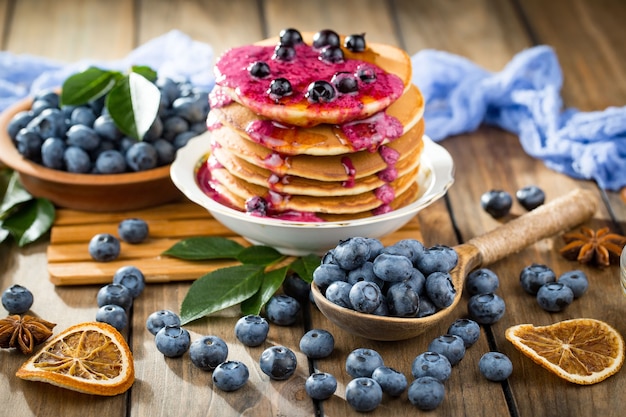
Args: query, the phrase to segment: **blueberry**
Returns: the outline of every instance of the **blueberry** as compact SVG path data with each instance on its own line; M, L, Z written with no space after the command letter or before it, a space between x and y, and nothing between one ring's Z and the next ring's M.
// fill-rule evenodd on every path
M170 357L180 357L189 349L191 342L189 333L186 329L176 326L171 326L167 325L158 331L155 337L156 348L165 356Z
M163 138L170 141L174 139L178 135L189 131L189 122L183 118L177 115L173 115L163 120Z
M246 212L255 215L262 216L266 216L269 209L269 204L267 200L259 196L249 197L245 202L245 206Z
M362 52L366 49L365 32L360 34L352 34L347 36L344 41L344 46L349 50L353 52Z
M358 348L354 350L347 356L345 366L348 374L355 378L360 377L370 377L375 369L384 365L383 359L379 353L372 349L366 348Z
M435 306L442 309L450 306L454 301L456 295L456 291L452 282L452 278L448 272L437 272L430 273L426 279L425 287L426 289L426 293Z
M98 148L101 140L97 133L91 128L83 125L72 125L68 130L66 134L67 138L67 142L68 146L75 146L80 148L86 151L92 151Z
M383 394L382 389L376 381L369 377L358 377L353 379L346 385L345 392L345 398L348 404L358 412L368 412L377 408L381 404Z
M300 340L299 345L300 351L306 355L309 359L319 359L327 357L333 352L335 343L334 338L330 332L322 329L312 329L305 333Z
M78 106L72 110L70 118L70 124L75 125L80 124L92 128L96 119L96 115L93 110L93 109L87 106Z
M303 39L301 33L297 29L291 28L287 28L282 30L281 30L279 34L279 38L280 44L294 46L303 43Z
M296 54L295 48L290 45L284 45L278 44L275 48L272 58L279 61L287 62L291 61L295 58Z
M172 143L164 139L160 138L151 143L156 150L157 156L157 165L161 166L169 164L173 162L175 158L176 154L176 146Z
M380 288L382 288L385 282L379 278L374 274L373 267L373 263L367 260L364 264L348 272L347 277L347 282L353 285L361 281L366 281L371 282L375 284Z
M465 287L469 295L473 295L487 293L494 293L499 287L499 278L497 274L488 268L481 268L471 272L466 279Z
M158 155L153 145L146 142L137 142L128 149L126 153L126 162L129 168L133 171L143 171L157 167L158 159Z
M411 286L405 282L399 282L391 285L387 290L386 299L387 306L390 316L399 317L414 317L418 314L420 307L420 300L419 296Z
M92 169L92 165L90 157L88 153L83 149L79 147L75 146L68 146L65 150L63 159L67 171L73 173L89 173Z
M270 67L266 62L262 61L257 61L253 63L248 67L249 74L256 78L267 78L270 74Z
M337 388L337 380L332 374L324 372L315 372L309 376L305 382L305 391L309 397L315 400L325 400L331 397L335 392Z
M196 340L190 345L189 350L190 359L195 366L205 371L212 371L220 364L226 361L229 352L228 347L222 339L213 335L208 335Z
M385 247L381 252L397 255L401 255L405 256L410 259L413 264L416 265L418 260L423 254L425 250L424 246L420 241L413 239L404 239L399 241L392 245Z
M110 149L102 152L97 156L95 164L96 171L101 174L115 174L122 173L126 172L126 161L124 157L118 150Z
M117 141L122 137L122 133L117 126L109 114L102 114L96 118L93 124L93 128L96 133L103 139L107 141Z
M446 381L451 376L452 366L447 357L437 352L428 351L420 354L413 361L411 370L412 375L415 379L426 376L434 377L442 382Z
M117 305L127 310L132 306L133 298L128 288L120 284L114 283L112 284L108 284L100 288L97 294L97 303L99 307L110 304Z
M384 392L393 397L398 397L404 392L407 387L407 380L404 374L397 370L386 366L381 366L374 370L371 378L378 382Z
M209 105L208 96L204 93L197 93L190 96L176 98L172 104L172 109L175 115L179 116L186 120L191 124L199 122L205 121L209 110Z
M557 282L551 282L543 285L536 294L537 301L541 308L550 312L558 312L563 310L573 302L574 294L570 287L569 287L563 283Z
M523 289L529 294L536 295L540 287L547 283L556 281L556 276L553 270L546 265L533 263L522 270L520 274L520 283Z
M31 106L31 110L36 116L40 115L43 111L50 109L55 109L58 107L54 105L47 101L38 99L34 99Z
M487 352L480 358L478 366L481 373L484 377L491 381L498 382L506 380L511 374L513 370L513 364L507 356L499 352Z
M261 345L266 340L269 330L269 324L266 319L258 315L247 315L238 319L235 325L235 335L238 340L246 346L252 347Z
M424 275L417 268L413 268L411 272L411 276L406 280L402 281L411 287L419 295L423 295L425 291L425 287L426 279Z
M383 243L378 239L374 238L365 238L365 239L367 243L370 248L370 256L369 261L372 261L383 251L384 247Z
M175 136L172 143L173 143L175 149L179 149L184 147L189 141L191 139L197 136L197 135L206 131L206 124L195 124L191 126L192 130L180 133ZM195 127L200 125L200 128Z
M360 65L357 67L356 74L361 81L365 83L372 83L377 80L376 70L369 65L365 64L366 65Z
M92 237L89 243L88 248L89 253L94 260L101 262L108 262L117 259L120 253L120 241L114 236L107 233L101 233Z
M170 104L172 102L179 97L180 93L178 83L171 78L167 77L158 77L155 84L159 89L163 98L164 96Z
M65 168L64 157L64 153L66 148L65 141L56 137L50 137L44 141L41 147L41 159L44 166L53 169L62 170Z
M27 129L39 134L42 138L55 137L64 137L68 132L64 114L59 108L46 108L28 123Z
M543 190L538 187L534 185L530 185L519 189L516 193L516 197L519 203L527 210L532 210L543 204L545 200L545 194Z
M299 303L295 298L283 294L272 296L265 306L265 311L270 322L284 326L290 325L296 322L301 308Z
M154 312L149 315L146 321L146 327L151 334L156 335L158 331L167 326L179 327L181 323L180 317L175 313L169 310L162 309Z
M128 218L123 220L119 223L117 228L118 234L123 241L134 244L143 242L147 239L149 232L149 228L148 223L144 220L140 218Z
M324 62L333 64L338 63L342 63L345 59L343 50L337 46L327 46L322 49L319 56L319 59Z
M429 316L437 312L438 310L437 308L426 294L420 295L419 305L419 309L417 317L420 318Z
M325 292L325 297L331 302L337 305L345 308L352 309L352 303L350 299L350 293L353 285L343 281L336 281L329 285Z
M18 314L22 314L28 311L31 307L34 301L33 293L25 287L17 284L15 284L8 288L3 292L1 300L3 307L7 310L10 315Z
M108 304L100 307L96 313L96 321L106 323L121 331L127 326L128 322L128 316L125 309L118 305L112 304Z
M116 270L113 277L113 283L122 285L128 290L132 298L138 297L143 291L145 287L145 279L144 275L140 269L131 265L123 266Z
M339 35L335 32L331 30L326 29L318 32L314 34L313 39L313 47L317 49L327 46L340 46L340 39Z
M56 91L47 89L38 92L35 94L34 99L36 101L40 100L49 103L50 106L55 107L59 107L60 101L59 95Z
M344 270L349 271L357 268L363 265L370 258L370 247L368 242L365 238L359 237L355 237L342 241L333 249L333 257L336 264Z
M408 389L408 398L410 402L420 410L432 410L438 407L442 402L445 396L445 388L442 382L435 378L429 376L426 376L415 379L410 385Z
M270 84L269 94L272 99L276 100L286 96L292 95L293 91L291 84L286 78L277 78L272 80Z
M212 377L213 384L220 390L229 392L238 390L245 385L249 378L249 371L247 367L244 363L237 361L227 361L218 365L213 372Z
M273 380L285 380L291 377L295 372L297 368L297 360L296 356L292 350L284 346L272 346L263 351L259 360L261 370Z
M393 255L384 252L377 256L373 263L373 269L376 276L385 281L390 282L400 282L409 278L412 273L413 265L410 259L402 255Z
M382 293L378 285L372 282L366 281L361 281L351 286L349 293L349 299L353 309L363 313L371 313L379 307L382 302Z
M560 275L557 282L561 283L569 287L572 291L575 298L579 298L587 291L588 287L588 280L586 275L583 271L579 270L571 270Z
M17 113L12 117L8 124L7 128L7 132L9 136L14 141L17 135L17 134L21 129L25 128L28 124L35 116L32 111L25 110Z
M317 267L313 272L313 280L318 287L324 294L326 290L334 281L347 281L346 271L338 265L330 263L323 263Z
M503 299L497 295L492 293L486 294L479 294L472 296L468 302L468 312L471 318L478 323L483 325L496 323L497 321L501 319L505 312L505 304Z
M417 259L416 266L425 276L427 276L434 272L450 272L455 267L458 262L458 255L454 249L445 245L435 245L424 250L421 256Z
M358 90L358 83L357 79L355 75L347 72L339 72L334 74L331 80L331 82L339 93L344 94L356 93Z
M458 336L463 340L466 348L468 348L474 344L478 340L480 336L480 327L478 323L470 319L462 318L454 321L449 327L446 334L450 334Z
M310 290L310 283L301 278L298 274L294 273L289 273L285 278L283 282L283 291L288 295L292 297L301 302L307 300L309 296Z
M23 128L17 133L15 141L18 152L24 157L30 160L37 162L41 159L41 149L43 141L41 136L35 132L26 128Z
M508 192L500 190L491 190L482 194L480 199L482 208L494 218L502 218L508 214L512 206L512 197Z
M446 334L437 337L430 342L427 349L430 351L439 353L443 355L449 360L451 365L454 366L460 362L465 355L465 343L461 337L454 335Z

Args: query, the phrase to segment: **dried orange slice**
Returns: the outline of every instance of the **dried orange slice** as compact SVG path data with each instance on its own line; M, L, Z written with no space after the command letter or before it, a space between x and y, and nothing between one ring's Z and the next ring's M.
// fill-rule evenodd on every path
M16 376L23 379L44 382L68 389L84 393L107 396L113 396L124 392L134 383L134 366L132 354L123 336L114 328L106 323L94 322L87 322L70 327L50 340L17 371Z
M531 324L524 324L513 326L507 329L505 333L506 338L518 349L538 364L566 380L577 384L588 385L600 382L619 371L624 361L624 340L617 330L606 323L595 319L579 318L560 322L545 326L535 326Z

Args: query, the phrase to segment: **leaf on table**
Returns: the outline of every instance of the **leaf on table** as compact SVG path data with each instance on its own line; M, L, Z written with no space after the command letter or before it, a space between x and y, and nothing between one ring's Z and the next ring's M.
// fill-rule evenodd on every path
M37 240L50 229L55 217L55 209L53 205L49 200L42 198L37 198L22 205L19 211L14 213L3 221L2 227L9 231L20 247L24 246Z
M181 240L165 251L162 254L188 260L234 259L237 259L238 255L244 248L241 244L229 239L221 237L194 237Z
M120 72L100 69L95 67L91 67L86 70L68 77L63 84L61 94L61 101L62 105L81 105L97 99L111 90L115 84L122 76Z
M320 257L316 255L311 254L306 256L298 258L293 262L291 263L290 268L296 273L304 280L310 284L313 280L313 273L315 269L319 266L321 261Z
M182 324L185 324L229 307L236 305L253 296L262 284L264 267L259 265L239 265L231 267L218 269L201 277L192 284L181 305L180 315Z
M4 218L12 212L16 207L33 199L33 196L27 191L23 187L16 173L10 176L0 207L0 218Z
M161 93L157 86L143 76L134 72L130 72L128 76L118 81L106 97L105 105L117 127L125 134L141 141L148 130L156 119L160 103Z
M251 298L244 300L241 304L241 311L243 315L254 314L259 314L263 307L280 287L285 279L288 268L284 267L263 274L263 280L259 289Z
M237 255L237 259L241 262L245 264L268 265L279 260L284 256L274 248L267 246L257 245L259 246L252 246L245 248Z

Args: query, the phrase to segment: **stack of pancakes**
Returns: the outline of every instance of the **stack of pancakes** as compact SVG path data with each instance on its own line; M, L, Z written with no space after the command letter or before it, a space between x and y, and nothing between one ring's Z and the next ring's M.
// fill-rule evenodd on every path
M410 59L404 51L387 45L369 43L365 52L351 52L343 47L346 61L359 60L397 78L402 83L398 97L357 97L362 104L341 108L324 103L311 103L304 98L299 102L276 99L263 103L259 97L245 94L245 90L229 82L225 69L233 58L228 52L219 59L217 67L217 85L212 94L208 125L211 132L211 154L206 164L210 172L209 187L236 209L250 211L250 201L262 199L268 209L261 214L273 217L331 221L359 218L385 213L413 202L419 194L418 176L423 145L423 99L419 89L410 83L411 71ZM279 40L271 38L257 45L271 45ZM271 77L282 76L289 79L288 71ZM305 42L309 44L312 35L304 35ZM311 74L312 80L316 79L317 74Z

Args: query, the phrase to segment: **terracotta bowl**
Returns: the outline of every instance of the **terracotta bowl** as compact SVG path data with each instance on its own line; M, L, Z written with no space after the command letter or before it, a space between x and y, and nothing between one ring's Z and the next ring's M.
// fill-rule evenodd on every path
M0 161L17 172L24 188L34 196L46 198L59 207L95 212L122 211L146 208L172 201L181 197L181 194L171 181L169 165L141 172L105 175L93 174L77 174L51 169L28 160L19 154L7 132L8 123L16 113L31 108L32 99L25 99L12 106L0 115Z

